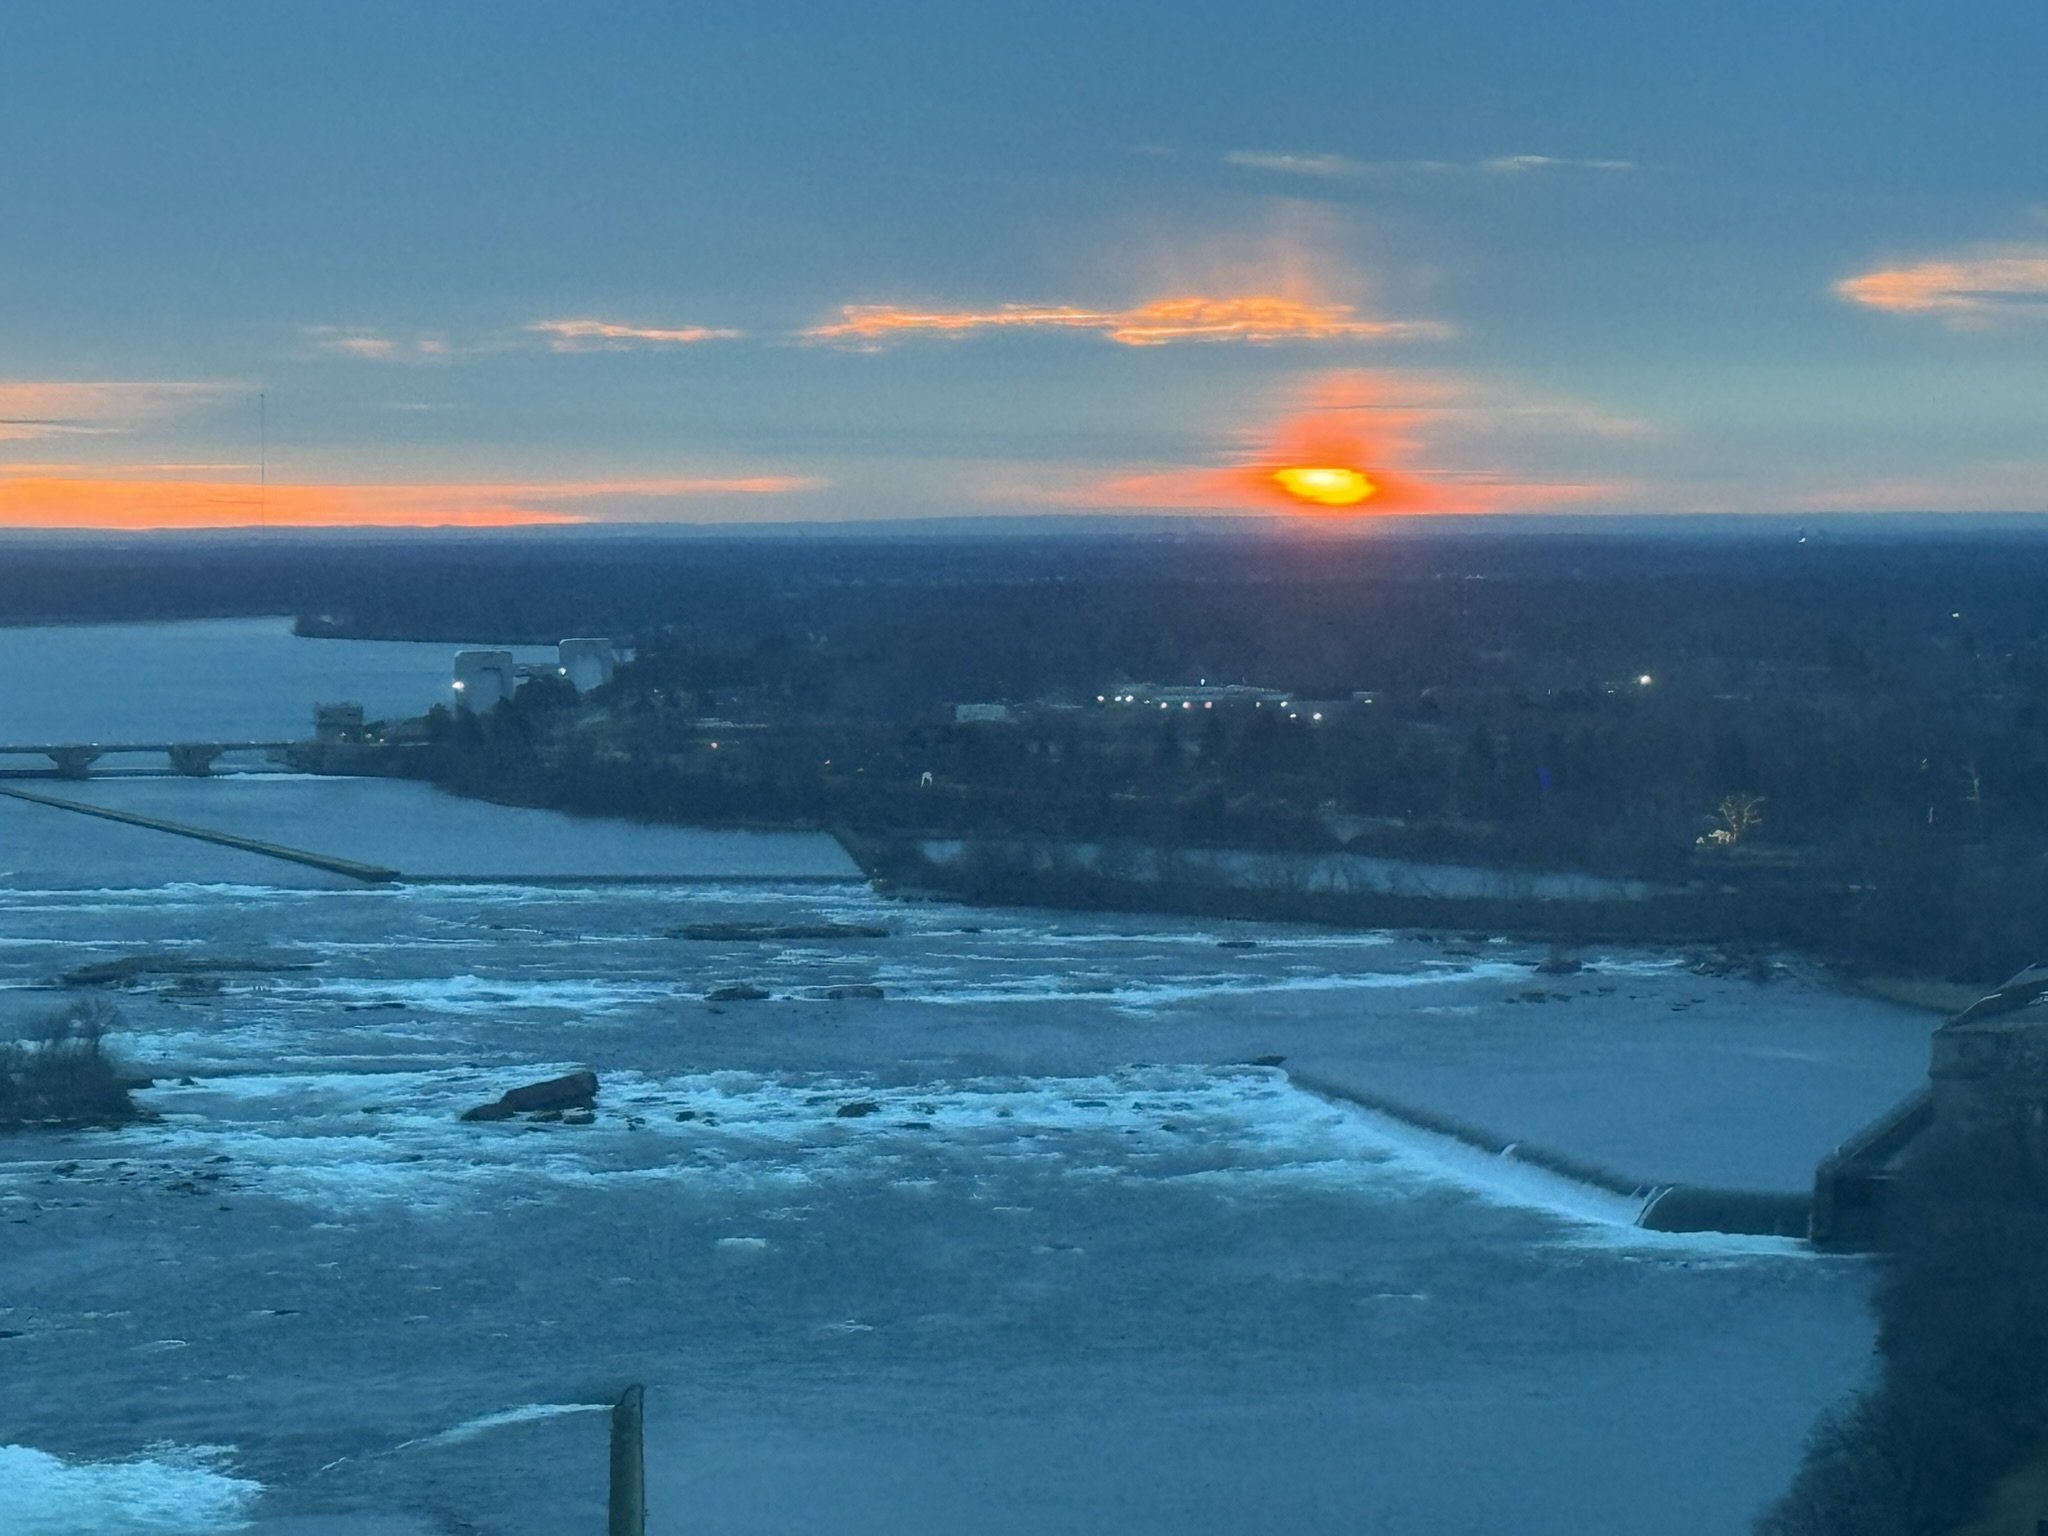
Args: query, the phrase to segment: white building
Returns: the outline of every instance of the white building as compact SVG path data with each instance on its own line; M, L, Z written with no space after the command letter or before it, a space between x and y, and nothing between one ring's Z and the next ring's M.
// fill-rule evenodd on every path
M478 713L485 712L512 695L517 685L517 674L514 658L510 650L474 649L457 652L454 659L452 689L456 707Z
M560 673L581 693L610 683L614 677L617 661L615 649L609 639L581 637L561 639L557 649L557 660Z

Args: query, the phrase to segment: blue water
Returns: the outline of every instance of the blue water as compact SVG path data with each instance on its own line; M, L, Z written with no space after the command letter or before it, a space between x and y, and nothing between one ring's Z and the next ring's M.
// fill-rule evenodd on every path
M247 1529L282 1536L601 1529L607 1401L630 1381L648 1385L651 1529L660 1533L1352 1530L1397 1533L1735 1532L1790 1473L1812 1415L1860 1377L1871 1347L1865 1267L1776 1241L1646 1236L1570 1192L1456 1160L1246 1062L1272 1052L1384 1071L1432 1093L1478 1092L1497 1112L1643 1102L1773 1050L1853 1063L1857 1031L1904 1062L1912 1021L1797 978L1774 990L1693 975L1658 955L1614 954L1528 1003L1533 952L1399 936L887 903L857 884L767 878L738 845L699 843L692 877L658 885L471 883L375 889L64 813L7 805L1 816L0 1027L65 1001L52 978L82 962L159 951L263 967L219 970L217 988L157 975L111 995L157 1125L13 1136L0 1152L0 1531L60 1536ZM498 811L462 806L463 835L438 846L429 790L249 781L87 787L255 827L284 818L352 851L394 833L369 808L388 803L416 857L459 874ZM582 1065L603 1079L594 1125L471 1125L457 1115L514 1084ZM883 924L887 938L697 942L671 936L685 922ZM209 625L213 674L285 710L271 649ZM505 844L599 860L617 831L505 820ZM1633 1113L1609 1127L1624 1155L1658 1151L1656 1116ZM322 697L348 685L345 643L322 642ZM1889 1086L1876 1071L1798 1134ZM769 1000L717 1005L706 994L734 981L761 985ZM884 1000L827 998L846 984L882 985Z

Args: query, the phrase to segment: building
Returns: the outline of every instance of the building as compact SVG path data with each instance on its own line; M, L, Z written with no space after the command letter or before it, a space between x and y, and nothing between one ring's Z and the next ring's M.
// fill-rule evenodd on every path
M614 678L617 662L615 649L610 639L580 637L562 639L557 646L557 662L560 673L581 693L609 684Z
M486 712L512 695L517 685L517 669L511 651L498 649L472 649L458 652L454 658L452 690L457 708L476 713Z
M354 702L338 702L316 705L314 713L314 741L326 744L359 741L366 735L365 709L362 704Z
M1013 723L1014 717L1011 708L1005 703L961 703L953 705L953 721L957 724Z

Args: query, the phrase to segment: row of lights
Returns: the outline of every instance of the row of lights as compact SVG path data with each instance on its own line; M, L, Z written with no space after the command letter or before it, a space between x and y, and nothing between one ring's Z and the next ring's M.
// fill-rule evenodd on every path
M1098 705L1109 702L1126 703L1138 703L1136 694L1112 696L1097 695ZM1194 706L1192 701L1183 701L1180 708L1191 711ZM1315 711L1310 718L1314 721L1320 721L1324 718L1322 712ZM1202 707L1206 710L1214 709L1214 701L1204 701ZM1158 707L1162 710L1169 710L1172 705L1168 702L1161 701ZM1289 719L1300 719L1299 712L1289 711ZM1254 700L1253 708L1263 708L1263 701ZM1279 708L1288 709L1290 701L1282 700Z

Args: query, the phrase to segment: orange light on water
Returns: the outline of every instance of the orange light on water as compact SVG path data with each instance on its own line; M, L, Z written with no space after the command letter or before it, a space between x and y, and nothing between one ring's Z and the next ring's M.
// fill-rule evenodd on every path
M1270 478L1285 493L1299 500L1323 506L1340 507L1354 506L1372 497L1378 489L1374 482L1359 470L1335 466L1289 466L1272 471Z

